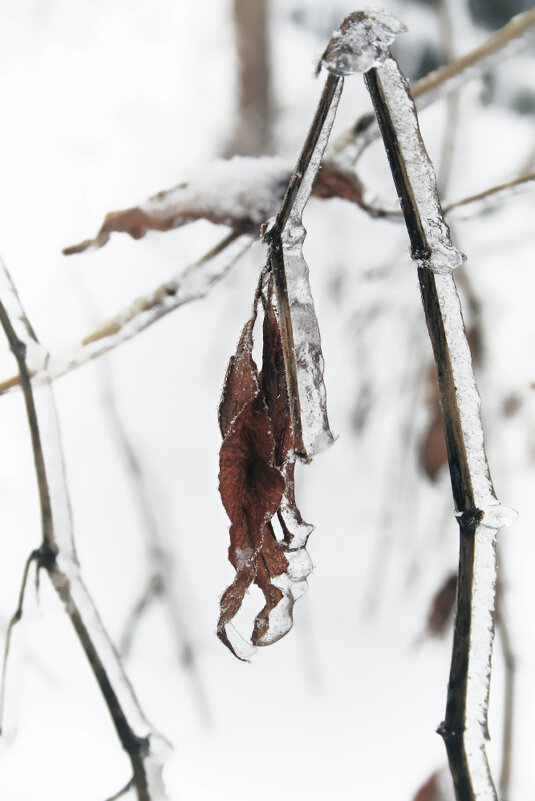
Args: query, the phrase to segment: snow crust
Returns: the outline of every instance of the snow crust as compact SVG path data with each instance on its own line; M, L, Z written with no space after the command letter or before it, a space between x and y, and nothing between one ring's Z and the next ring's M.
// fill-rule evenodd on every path
M257 158L236 156L228 160L220 159L200 165L187 176L185 181L173 189L154 196L140 205L141 210L152 215L168 217L172 213L179 215L192 209L200 210L207 216L213 214L220 218L228 217L229 225L235 219L248 218L259 225L270 217L277 208L291 171L291 165L283 158L266 156Z
M335 32L327 49L321 61L321 65L336 75L345 76L353 74L366 72L373 67L381 64L388 55L388 48L399 34L407 31L407 26L389 12L383 9L366 8L351 14Z

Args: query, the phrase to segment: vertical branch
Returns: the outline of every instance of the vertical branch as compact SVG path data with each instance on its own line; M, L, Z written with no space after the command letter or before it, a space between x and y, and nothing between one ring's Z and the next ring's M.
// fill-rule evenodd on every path
M72 521L55 403L50 383L46 378L48 355L38 341L21 305L7 269L0 263L0 321L18 365L31 435L42 519L42 544L31 556L27 563L15 621L21 606L29 566L35 558L38 569L44 569L63 604L100 688L120 741L130 760L138 801L154 801L166 798L162 778L164 742L144 717L118 656L103 626L93 601L82 580L73 537ZM29 376L39 371L45 378L44 384L35 393Z
M445 721L439 728L445 742L458 801L491 801L497 798L486 755L487 717L494 625L494 604L496 569L496 533L512 516L497 502L487 463L479 409L480 403L460 306L452 271L463 262L463 256L453 247L438 196L435 174L420 133L415 106L408 86L388 48L393 39L384 29L401 31L384 12L358 12L345 21L353 23L351 33L364 54L374 47L374 59L360 65L371 96L408 232L412 257L417 266L423 306L436 364L453 494L460 530L460 543L457 609ZM336 67L344 53L342 40L341 54L326 54Z
M238 109L236 115L236 123L231 142L227 148L227 155L260 155L269 154L272 150L273 110L271 82L268 13L268 0L235 0L233 9L238 66Z

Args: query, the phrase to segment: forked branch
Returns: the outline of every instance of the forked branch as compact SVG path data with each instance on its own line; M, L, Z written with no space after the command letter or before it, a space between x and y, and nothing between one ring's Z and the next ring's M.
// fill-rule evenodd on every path
M17 362L30 430L42 519L42 544L30 556L27 562L17 610L12 620L16 622L22 614L22 603L29 567L34 560L38 569L44 569L64 606L101 691L121 743L130 760L137 801L157 801L166 797L162 779L163 759L167 746L144 716L114 648L103 626L93 601L82 580L74 542L71 514L55 403L47 372L48 355L39 342L25 314L7 269L0 262L0 321ZM43 379L42 385L34 392L30 376L39 373Z

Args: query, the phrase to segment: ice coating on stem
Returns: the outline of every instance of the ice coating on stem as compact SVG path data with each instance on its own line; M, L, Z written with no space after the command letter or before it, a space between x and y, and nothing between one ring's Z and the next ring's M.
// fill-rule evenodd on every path
M333 73L340 76L345 76L357 73L363 73L371 68L380 64L388 55L388 48L399 34L407 31L406 26L392 14L382 9L365 8L349 15L334 33L328 46L321 59L320 64Z
M408 180L415 200L423 231L430 252L424 264L438 274L450 272L463 263L465 256L452 245L449 228L444 219L438 193L436 175L421 136L415 106L411 96L408 84L401 72L395 59L389 57L377 68L382 92L397 138L397 143L402 154Z
M451 274L447 275L435 275L435 284L451 365L452 375L467 461L472 483L474 505L483 512L487 507L498 504L491 481L486 457L480 411L481 402L474 375L471 354L466 336L459 297Z
M534 24L532 10L513 18L507 25L474 51L459 59L432 72L413 85L413 96L419 109L423 109L440 98L456 90L469 81L480 77L532 44L535 38L535 27L528 27ZM379 128L374 119L369 125L358 129L354 125L343 133L334 144L332 159L349 170L360 157L367 146L379 136ZM508 30L512 33L511 38L505 35Z
M329 424L326 405L326 392L323 378L324 368L320 333L309 280L309 270L302 251L306 231L302 223L302 214L312 191L314 181L319 169L335 117L343 83L341 79L336 86L318 138L302 174L294 173L300 182L287 219L280 233L285 270L289 305L293 331L293 339L298 385L303 442L308 456L313 456L331 445L334 440Z
M491 671L491 658L494 635L494 614L496 567L496 531L479 525L476 531L476 546L474 550L474 558L472 592L472 608L468 663L468 674L465 719L466 732L475 740L487 738L487 719L488 693Z
M66 480L62 445L55 401L47 369L49 355L39 342L24 311L8 271L0 259L0 302L2 306L2 324L11 346L23 363L19 363L19 372L42 372L44 384L36 391L25 382L24 386L38 481L43 524L42 547L50 552L50 561L43 564L59 597L62 601L109 708L120 737L125 725L136 737L147 740L147 749L141 758L149 786L155 788L154 801L165 801L166 795L162 779L164 739L158 735L143 714L117 653L103 625L94 603L82 580L75 547L71 510ZM37 466L42 456L42 467ZM33 403L32 410L28 395Z
M445 336L447 342L459 416L467 462L471 478L474 506L484 514L480 526L495 531L512 524L517 516L517 512L501 504L496 498L491 480L485 451L484 438L480 414L481 403L473 370L471 354L465 331L460 302L452 274L435 275L435 283Z
M308 456L313 456L330 446L334 440L328 421L326 403L326 392L323 378L324 362L321 347L321 338L309 281L309 270L301 249L305 234L304 227L296 225L290 228L283 242L289 303L293 329L294 348L297 372L303 440ZM289 239L296 236L301 232L300 240L287 244Z

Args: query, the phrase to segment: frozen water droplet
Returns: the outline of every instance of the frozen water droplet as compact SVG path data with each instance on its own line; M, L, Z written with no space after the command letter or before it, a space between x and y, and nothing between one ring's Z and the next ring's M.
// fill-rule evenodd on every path
M345 76L357 73L363 73L382 62L388 54L388 48L400 33L407 31L406 25L387 11L382 9L365 9L349 15L335 32L320 62L329 71L340 76Z
M500 503L489 506L483 510L484 514L481 525L487 528L498 530L509 526L517 520L518 516L518 512L515 510Z

